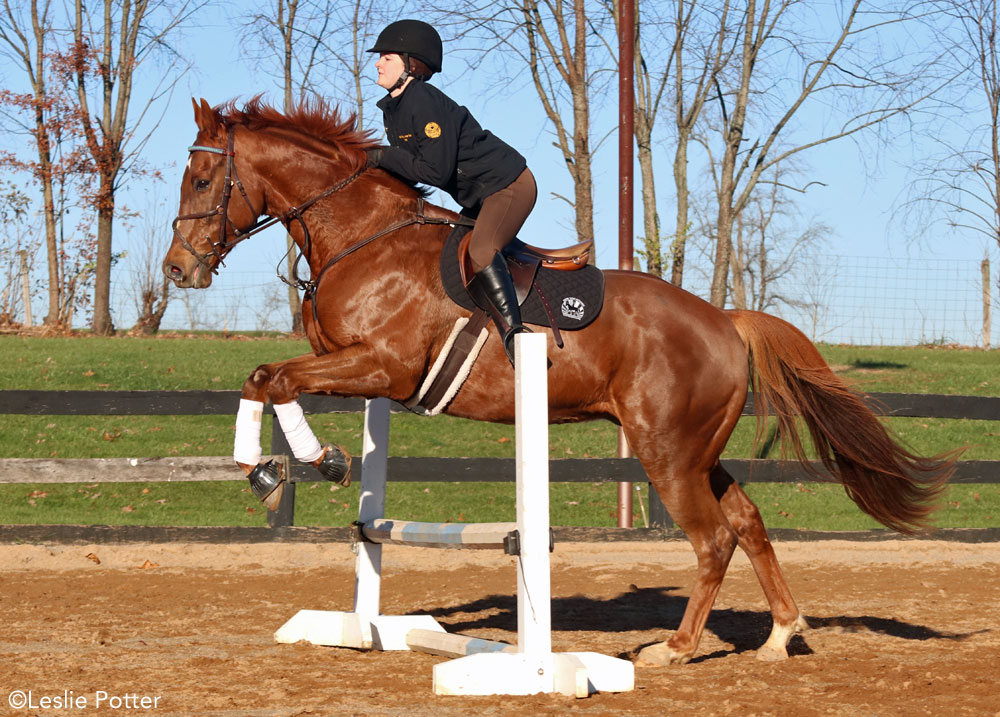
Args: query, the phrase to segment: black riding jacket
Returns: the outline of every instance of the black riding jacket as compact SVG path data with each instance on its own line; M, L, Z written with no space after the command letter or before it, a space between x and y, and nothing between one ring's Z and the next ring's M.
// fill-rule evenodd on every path
M423 81L415 80L397 98L388 95L377 103L383 114L389 146L384 151L378 165L409 181L427 184L444 190L466 209L478 210L483 199L511 184L526 167L526 160L520 153L482 127L465 107L457 104L437 88Z

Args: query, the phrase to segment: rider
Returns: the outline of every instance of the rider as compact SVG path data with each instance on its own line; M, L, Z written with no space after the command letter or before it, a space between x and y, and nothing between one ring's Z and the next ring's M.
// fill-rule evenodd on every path
M419 20L401 20L386 26L369 52L379 53L377 83L389 93L376 104L383 112L389 146L368 150L369 165L383 168L411 182L423 183L446 191L463 207L462 214L476 218L468 250L475 274L466 287L477 304L491 312L509 358L513 364L513 336L524 330L513 283L501 251L514 238L533 208L537 195L535 180L522 155L481 126L468 110L425 81L442 68L442 40L433 26Z

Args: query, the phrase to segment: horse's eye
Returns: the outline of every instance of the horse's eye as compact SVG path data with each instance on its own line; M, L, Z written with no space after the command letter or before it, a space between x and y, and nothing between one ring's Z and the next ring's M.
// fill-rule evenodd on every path
M200 179L196 181L195 187L196 191L204 191L208 189L210 185L210 180L204 179Z

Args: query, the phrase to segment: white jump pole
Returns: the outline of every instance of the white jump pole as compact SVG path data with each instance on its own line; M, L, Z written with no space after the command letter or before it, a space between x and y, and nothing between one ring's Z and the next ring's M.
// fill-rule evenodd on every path
M300 610L275 632L275 640L280 643L309 642L316 645L393 650L409 650L405 637L411 629L445 632L431 615L388 616L380 614L382 544L361 540L355 544L356 555L354 610L350 612L314 610ZM383 517L385 510L389 438L390 400L382 398L366 400L362 454L362 468L359 498L359 523L365 524Z
M481 652L435 665L432 671L435 694L468 695L526 695L540 693L557 693L582 697L598 691L628 691L634 688L634 668L631 662L589 652L556 654L551 651L551 621L548 409L546 335L542 333L522 334L515 336L515 387L517 526L520 548L517 565L518 585L518 643L516 652L499 651Z

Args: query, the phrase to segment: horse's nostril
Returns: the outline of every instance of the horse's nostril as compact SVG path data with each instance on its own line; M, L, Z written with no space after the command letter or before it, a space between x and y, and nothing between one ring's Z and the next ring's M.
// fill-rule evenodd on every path
M172 280L183 278L183 270L179 267L170 263L163 263L163 270L165 275Z

